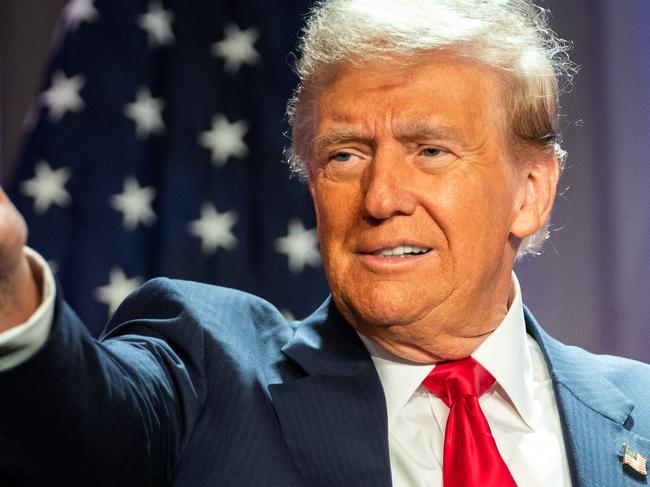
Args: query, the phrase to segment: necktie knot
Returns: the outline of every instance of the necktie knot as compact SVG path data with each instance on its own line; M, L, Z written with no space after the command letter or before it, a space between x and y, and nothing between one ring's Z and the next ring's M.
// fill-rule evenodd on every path
M429 391L437 396L449 407L462 397L469 396L480 397L495 381L494 377L472 357L467 357L463 359L440 363L428 375L422 383Z

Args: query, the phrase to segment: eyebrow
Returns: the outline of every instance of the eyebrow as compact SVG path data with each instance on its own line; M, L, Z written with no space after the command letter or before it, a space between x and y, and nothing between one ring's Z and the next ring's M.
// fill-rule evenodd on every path
M466 135L458 128L451 126L424 120L408 120L402 123L398 123L394 131L398 140L405 140L410 141L426 139L449 140L456 142L461 143L466 139Z
M363 135L362 131L351 127L340 127L325 131L325 132L316 136L313 141L313 147L316 153L317 153L329 146L352 142L360 142L368 145L372 145L372 138Z
M397 124L394 131L397 139L401 141L413 141L426 139L445 140L450 140L453 142L462 143L466 138L464 133L459 129L455 127L430 122L421 120L410 120L405 122ZM316 136L313 140L313 147L316 152L323 150L329 146L352 142L362 143L369 146L374 145L373 137L364 134L361 129L350 126L343 126L330 129Z

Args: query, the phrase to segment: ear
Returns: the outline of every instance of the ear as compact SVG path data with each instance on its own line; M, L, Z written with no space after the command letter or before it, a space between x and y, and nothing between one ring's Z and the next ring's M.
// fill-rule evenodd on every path
M511 228L511 234L520 240L538 231L549 219L555 198L560 171L559 164L556 155L546 153L530 161L526 167L522 175L518 205L515 209L515 216Z

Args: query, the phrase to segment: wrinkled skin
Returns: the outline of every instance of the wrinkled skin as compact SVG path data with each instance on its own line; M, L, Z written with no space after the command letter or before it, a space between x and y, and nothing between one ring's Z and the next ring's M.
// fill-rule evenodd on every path
M557 160L545 151L526 151L527 156L515 156L504 116L501 79L495 71L452 56L439 54L426 57L419 64L399 67L387 61L377 61L355 68L343 68L315 101L313 160L309 161L309 184L316 210L321 251L334 302L352 326L399 357L415 362L428 363L467 356L498 326L507 311L511 292L511 273L519 243L545 224L552 207L559 172ZM403 256L377 255L400 245L417 246L419 253Z

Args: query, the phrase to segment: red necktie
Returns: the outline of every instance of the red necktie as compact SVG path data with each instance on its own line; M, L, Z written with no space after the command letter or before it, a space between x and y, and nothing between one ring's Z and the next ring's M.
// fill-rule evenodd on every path
M443 401L450 409L445 432L443 459L443 487L516 487L516 483L499 453L487 421L479 405L478 397L488 389L495 381L493 376L471 357L459 360L441 363L436 366L423 382L424 386Z

